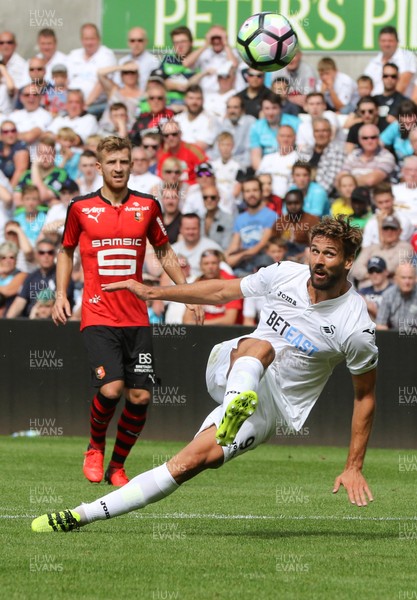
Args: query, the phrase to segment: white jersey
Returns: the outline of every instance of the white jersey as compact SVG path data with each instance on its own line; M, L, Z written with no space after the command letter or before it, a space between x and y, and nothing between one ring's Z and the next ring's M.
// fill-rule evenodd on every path
M310 272L308 266L285 261L262 269L242 279L241 288L244 297L264 296L265 300L257 329L247 337L251 337L269 341L275 350L276 358L268 369L268 377L274 376L274 387L273 394L275 405L291 427L300 430L336 365L344 359L352 375L359 375L376 367L378 352L375 342L375 324L370 320L363 298L352 288L340 297L315 304L311 303L307 289Z

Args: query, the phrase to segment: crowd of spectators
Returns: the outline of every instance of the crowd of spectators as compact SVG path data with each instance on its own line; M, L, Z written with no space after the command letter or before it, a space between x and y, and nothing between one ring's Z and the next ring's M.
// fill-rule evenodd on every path
M416 261L417 237L417 59L411 51L400 49L396 28L384 26L378 37L380 50L356 80L339 70L333 57L322 57L314 68L306 63L300 50L285 69L265 74L242 63L221 25L211 26L201 47L194 49L191 31L183 25L171 31L172 48L164 51L163 59L147 50L147 32L139 26L127 31L128 54L118 60L114 52L102 44L99 29L89 22L80 28L80 46L66 55L58 49L58 38L52 29L40 29L37 38L38 52L26 60L20 56L14 32L0 31L0 303L0 317L50 318L55 288L55 256L61 240L67 207L73 197L95 192L103 183L96 169L96 144L107 135L131 138L133 149L129 188L156 196L161 205L170 241L180 260L188 281L243 276L279 260L308 261L309 230L325 215L344 215L363 230L363 245L349 277L363 297L373 318L380 329L417 325ZM255 324L261 307L253 300L206 308L206 324ZM148 307L152 323L190 323L191 317L186 308L158 303ZM169 284L151 247L147 253L143 277L150 285ZM83 284L82 266L77 261L69 296L74 307L73 318L79 318Z

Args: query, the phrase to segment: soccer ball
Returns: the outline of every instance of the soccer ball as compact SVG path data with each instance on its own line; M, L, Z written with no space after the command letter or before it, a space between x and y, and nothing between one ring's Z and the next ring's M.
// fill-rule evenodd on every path
M261 71L276 71L286 66L293 59L298 47L298 38L287 18L280 14L269 12L261 12L251 16L242 24L237 37L237 50L244 61L252 68Z

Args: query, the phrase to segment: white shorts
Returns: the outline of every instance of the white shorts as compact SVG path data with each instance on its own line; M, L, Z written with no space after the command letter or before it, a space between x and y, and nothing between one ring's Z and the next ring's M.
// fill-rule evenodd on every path
M255 413L244 422L232 444L223 447L224 457L224 462L255 448L260 444L267 441L275 432L278 420L282 424L283 418L274 401L272 391L269 384L268 369L261 380L258 392L259 403ZM218 428L224 415L226 407L223 403L227 380L227 376L230 366L230 355L232 350L237 348L239 341L249 336L243 336L216 345L209 356L206 373L207 389L214 400L220 404L207 416L196 435L213 425Z

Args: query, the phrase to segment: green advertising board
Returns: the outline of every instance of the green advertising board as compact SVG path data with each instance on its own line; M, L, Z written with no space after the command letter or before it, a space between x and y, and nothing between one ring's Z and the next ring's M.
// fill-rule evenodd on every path
M114 49L125 49L127 45L127 32L130 27L141 26L148 32L149 40L148 48L158 53L170 46L169 31L180 25L187 25L193 33L196 46L200 46L208 29L213 24L223 24L226 28L232 46L240 25L249 15L262 11L280 12L288 17L298 33L301 47L306 51L320 51L367 52L377 50L378 31L383 26L392 25L397 28L402 48L417 49L417 0L103 0L103 42Z

